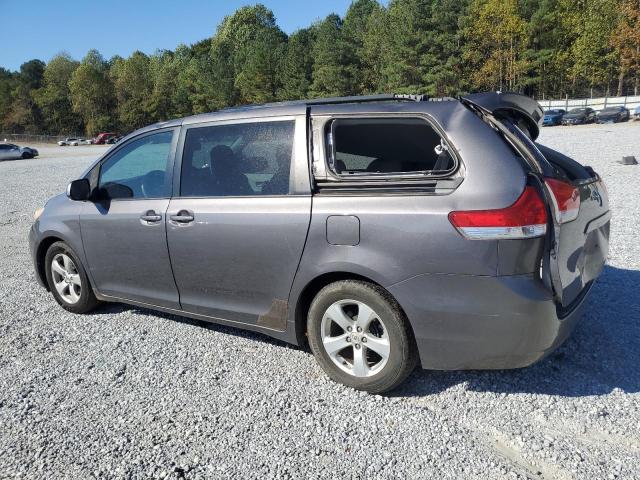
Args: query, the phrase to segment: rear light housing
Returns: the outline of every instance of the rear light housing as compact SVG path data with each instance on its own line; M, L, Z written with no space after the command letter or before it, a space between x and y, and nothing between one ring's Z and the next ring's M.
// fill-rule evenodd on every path
M454 211L449 213L449 220L465 238L476 240L517 239L533 238L543 236L546 232L548 219L546 206L537 190L532 186L526 186L523 192L513 205L502 209L484 210Z
M564 181L552 178L546 178L545 182L553 194L554 205L557 213L559 223L562 224L575 220L579 215L580 201L580 194L578 188Z

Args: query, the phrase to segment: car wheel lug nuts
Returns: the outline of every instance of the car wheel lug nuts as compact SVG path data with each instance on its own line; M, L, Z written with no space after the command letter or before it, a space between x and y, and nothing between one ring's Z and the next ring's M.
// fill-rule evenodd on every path
M352 327L347 327L347 331L350 332L352 331Z
M367 341L367 340L364 336L361 341L363 342L361 343L366 343Z
M361 327L357 327L357 331L360 332L362 332L362 328Z

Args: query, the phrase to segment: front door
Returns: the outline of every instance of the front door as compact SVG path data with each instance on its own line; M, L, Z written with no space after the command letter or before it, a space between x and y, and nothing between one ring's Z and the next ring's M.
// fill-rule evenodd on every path
M149 304L179 309L178 292L173 277L167 247L165 217L171 194L171 178L177 133L173 128L136 137L117 147L99 166L99 177L95 191L95 201L85 203L80 219L83 243L91 275L97 289L101 294Z
M167 236L173 269L183 309L198 314L280 330L285 330L289 293L303 250L310 218L311 198L309 193L296 193L292 179L292 160L295 144L301 143L307 177L306 142L294 142L295 124L293 119L241 123L190 128L186 129L182 159L180 194L171 200L167 215Z

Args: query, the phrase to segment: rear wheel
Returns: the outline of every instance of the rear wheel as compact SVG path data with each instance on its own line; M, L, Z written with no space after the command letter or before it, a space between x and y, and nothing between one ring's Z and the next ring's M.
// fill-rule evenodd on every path
M63 242L56 242L50 246L45 257L46 277L51 292L58 303L65 309L74 313L86 313L93 309L98 303L92 289L85 270L78 258L68 245Z
M314 299L309 310L307 329L310 347L319 364L333 380L351 387L373 393L379 393L393 389L403 381L415 367L417 358L415 344L408 323L396 301L383 289L367 282L348 280L333 283L323 288Z

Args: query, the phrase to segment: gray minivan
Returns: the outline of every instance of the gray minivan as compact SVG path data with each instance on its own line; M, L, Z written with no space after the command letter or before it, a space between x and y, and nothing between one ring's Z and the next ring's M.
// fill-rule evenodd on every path
M308 344L320 365L332 379L361 390L380 393L398 386L418 363L427 370L522 368L546 356L567 338L577 321L594 282L601 272L607 255L610 217L607 190L595 171L535 142L543 112L537 102L518 94L488 93L435 101L418 96L383 95L312 100L236 108L156 124L130 134L97 160L64 194L52 198L38 213L30 234L30 246L38 280L67 311L87 313L101 301L121 302L256 331L298 345Z

